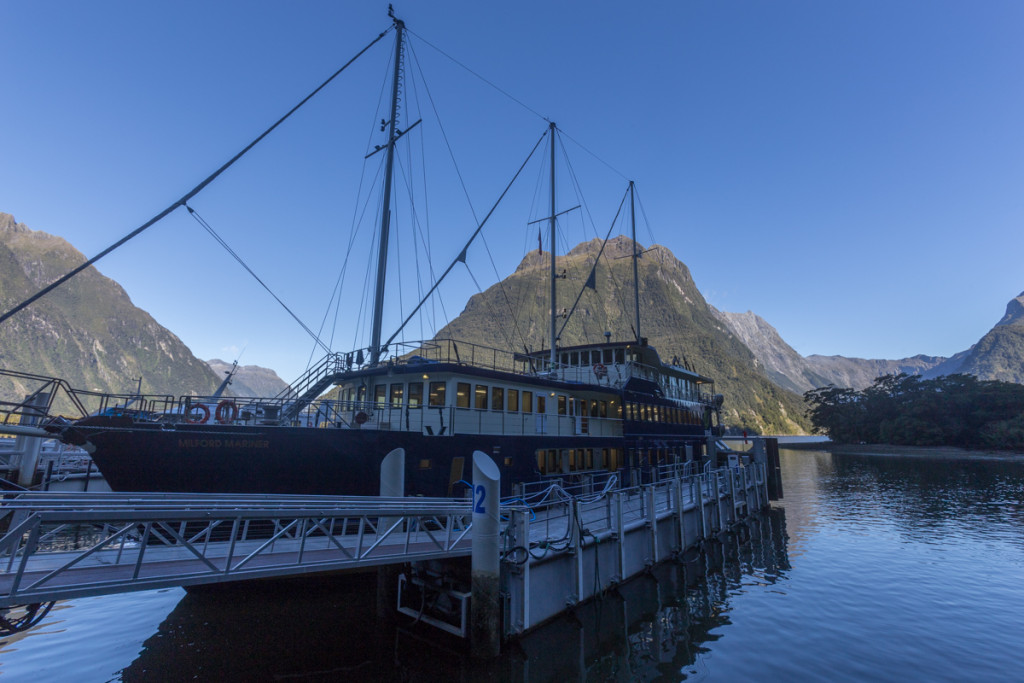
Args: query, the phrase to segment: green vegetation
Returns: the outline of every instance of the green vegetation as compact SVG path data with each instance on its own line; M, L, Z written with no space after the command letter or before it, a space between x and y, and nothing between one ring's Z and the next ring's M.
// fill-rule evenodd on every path
M644 252L639 261L641 332L664 360L679 357L698 372L714 379L716 391L725 396L723 419L728 426L755 433L800 434L810 430L799 395L775 385L758 368L752 353L717 317L698 290L686 266L664 247L654 246ZM558 271L564 274L558 285L558 310L570 310L582 287L584 294L559 339L562 346L602 342L607 331L615 342L635 338L632 266L633 241L620 235L610 240L596 268L595 289L583 288L600 248L600 239L580 244L558 259ZM453 338L496 348L539 350L548 344L549 304L547 284L550 254L529 253L510 277L471 298L462 314L437 334L437 338Z
M91 267L0 325L0 368L63 378L74 388L115 393L133 393L141 376L143 393L180 395L192 392L211 393L220 379L173 334L158 324L148 313L134 306L123 288ZM16 222L10 214L0 213L0 310L4 312L84 261L85 257L64 240ZM18 401L39 387L7 378L0 378L0 399ZM63 413L71 408L63 403L56 408Z
M938 446L1024 450L1024 385L994 380L981 380L972 375L958 374L927 380L902 374L880 376L870 387L860 391L830 385L806 392L804 396L816 432L826 434L838 443L884 443L897 445Z

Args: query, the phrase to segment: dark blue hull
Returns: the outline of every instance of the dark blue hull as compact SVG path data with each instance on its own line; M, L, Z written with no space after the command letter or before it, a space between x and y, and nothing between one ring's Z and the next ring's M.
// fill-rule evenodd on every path
M92 457L113 490L122 491L297 494L310 495L379 495L381 461L394 448L406 449L405 495L462 496L466 485L457 483L472 478L472 453L479 450L491 457L501 470L503 495L511 494L513 483L539 480L552 472L542 472L536 454L538 449L618 449L621 455L614 470L627 477L643 476L656 463L684 459L686 444L692 444L695 455L702 451L701 433L658 434L641 437L603 437L464 434L429 436L417 432L272 426L180 425L173 429L153 423L132 423L122 418L91 418L75 428L96 447Z

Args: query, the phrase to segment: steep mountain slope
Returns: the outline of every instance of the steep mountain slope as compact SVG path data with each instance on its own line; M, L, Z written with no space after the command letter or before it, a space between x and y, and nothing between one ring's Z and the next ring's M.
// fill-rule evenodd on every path
M965 354L959 371L975 375L984 380L999 380L1024 383L1024 291L1008 303L1004 317Z
M149 314L135 306L120 286L91 267L0 325L0 368L65 378L75 388L123 393L135 391L139 376L143 393L167 394L210 393L219 383L218 377L173 334L158 324ZM6 311L84 261L85 257L64 240L16 222L10 214L0 213L0 310ZM20 400L28 387L8 380L0 383L0 397Z
M753 354L716 317L696 287L686 266L664 247L654 246L639 259L641 332L666 360L677 356L716 382L716 390L725 395L724 419L731 425L768 433L802 433L808 426L799 397L775 385L757 368ZM470 299L461 315L437 334L438 338L452 337L494 347L517 350L545 348L549 324L548 275L550 254L532 252L524 258L513 275ZM631 240L621 236L609 241L599 262L594 281L596 289L585 288L579 306L560 335L561 346L603 341L605 332L610 332L613 340L634 339ZM557 271L565 275L559 282L557 310L570 309L601 249L599 239L580 244L558 260Z
M751 351L770 379L780 386L800 394L812 388L829 384L830 380L814 370L804 357L786 343L774 328L759 316L749 311L745 313L733 313L723 312L711 307L715 315L727 325L728 329L740 339Z
M233 396L248 397L273 397L287 387L287 383L278 376L274 370L254 365L238 366L228 390ZM233 365L219 359L212 359L205 362L218 377L223 378Z

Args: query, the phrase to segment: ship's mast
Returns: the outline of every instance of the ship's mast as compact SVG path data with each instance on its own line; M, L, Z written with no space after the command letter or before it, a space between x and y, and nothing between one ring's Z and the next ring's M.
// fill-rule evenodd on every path
M639 282L638 273L638 254L636 236L635 210L634 191L634 181L629 181L631 224L633 248L633 274L634 284L635 326L636 342L639 346L641 337L640 332Z
M556 360L556 274L556 204L555 181L555 134L556 126L555 122L550 122L549 128L550 136L550 237L551 243L550 286L551 312L550 321L550 368L554 371Z
M388 127L388 140L386 144L386 155L384 189L382 208L377 270L369 356L369 362L372 367L379 363L381 352L381 335L383 311L386 268L387 263L394 153L396 140L401 134L397 129L399 90L401 74L404 31L404 22L391 14L396 31L396 41L390 115L390 120L384 124Z

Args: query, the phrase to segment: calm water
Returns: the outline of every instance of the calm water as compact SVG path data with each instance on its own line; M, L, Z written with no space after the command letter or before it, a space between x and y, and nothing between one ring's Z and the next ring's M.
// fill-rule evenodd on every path
M377 622L373 581L277 587L242 593L190 594L174 589L59 603L38 628L0 644L0 675L10 681L263 680L298 681L369 680L679 681L683 680L886 681L926 680L1019 681L1024 673L1024 463L834 456L823 451L782 451L786 498L749 530L681 563L666 565L526 638L495 664L477 668L457 643L399 621L397 628Z

